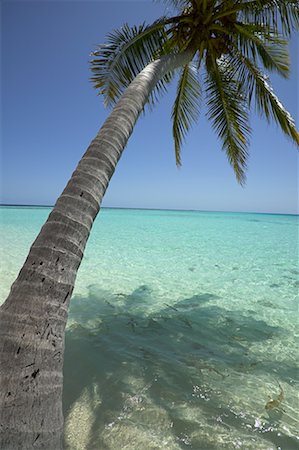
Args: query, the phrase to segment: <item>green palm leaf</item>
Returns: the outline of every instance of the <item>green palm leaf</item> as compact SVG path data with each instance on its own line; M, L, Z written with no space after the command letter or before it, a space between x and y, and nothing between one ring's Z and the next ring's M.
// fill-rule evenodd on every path
M268 27L254 24L239 24L234 25L238 33L239 47L243 54L244 54L255 62L257 62L257 57L258 55L265 68L272 71L274 70L284 77L288 77L289 73L289 56L287 47L288 42Z
M261 25L265 23L274 28L278 31L281 27L282 32L287 36L289 36L293 30L298 29L299 23L299 7L298 0L256 0L246 1L241 3L237 0L236 3L239 3L239 11L242 11L242 17L245 21Z
M207 65L206 91L207 95L208 118L212 121L213 127L217 132L219 137L223 144L223 148L226 152L229 162L233 168L237 179L240 184L245 184L245 171L247 166L248 150L250 130L246 98L240 84L234 79L235 69L229 63L228 59L223 57L219 60L209 61Z
M183 141L192 124L198 119L200 102L200 86L198 78L197 69L194 64L190 63L190 64L185 65L181 71L177 89L177 94L172 111L173 129L173 135L175 147L175 154L177 167L181 165L181 159L180 155L181 147Z
M239 52L235 52L234 57L232 61L237 71L240 81L246 88L248 94L249 102L254 97L256 106L259 113L264 116L270 122L273 118L281 128L284 133L289 137L299 146L299 134L296 129L294 120L288 111L284 107L274 92L269 81L268 77L263 74L249 58L247 58Z
M164 18L147 27L144 23L138 27L125 24L120 30L116 30L108 35L107 40L107 44L100 45L97 51L93 52L94 59L90 62L93 75L91 79L96 89L99 89L99 93L104 95L106 105L114 105L121 95L124 89L148 63L162 54L167 37L166 30L166 25L169 21ZM164 90L171 77L165 76L156 87L156 93Z

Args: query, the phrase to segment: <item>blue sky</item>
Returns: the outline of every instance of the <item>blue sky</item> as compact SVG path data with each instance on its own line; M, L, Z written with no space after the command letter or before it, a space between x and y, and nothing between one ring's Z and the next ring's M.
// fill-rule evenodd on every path
M106 33L126 22L132 25L152 21L165 11L163 4L146 1L26 1L3 0L1 6L2 81L1 92L2 119L1 166L1 203L18 204L53 204L61 192L89 143L109 113L89 81L89 55L98 43L104 42ZM175 163L170 120L175 85L153 111L140 118L111 182L102 206L159 208L298 213L297 149L277 128L275 124L270 126L253 113L251 125L253 129L250 151L249 169L245 189L238 185L219 142L206 119L204 108L198 124L193 128L182 151L183 167L177 170ZM278 95L293 117L298 118L298 42L294 39L291 44L292 74L288 81L273 77L273 84Z

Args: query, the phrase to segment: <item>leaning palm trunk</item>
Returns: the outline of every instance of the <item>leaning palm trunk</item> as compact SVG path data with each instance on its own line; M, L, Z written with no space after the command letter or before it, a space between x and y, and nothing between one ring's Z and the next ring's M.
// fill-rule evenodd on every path
M92 224L99 211L99 206L119 159L133 129L135 123L146 103L151 92L160 78L168 72L189 62L193 55L190 50L183 53L165 56L149 64L131 83L95 138L90 145L37 237L5 303L0 310L1 334L0 370L1 378L0 394L1 416L1 432L0 449L9 450L40 448L50 450L62 449L63 416L62 407L64 333L68 312L68 308L77 273Z

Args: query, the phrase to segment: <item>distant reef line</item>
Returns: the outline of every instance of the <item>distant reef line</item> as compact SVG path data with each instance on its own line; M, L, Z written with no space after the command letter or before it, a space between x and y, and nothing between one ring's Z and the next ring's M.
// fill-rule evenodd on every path
M185 212L209 213L238 214L249 214L272 215L295 216L299 216L299 213L290 213L268 212L244 211L231 211L211 210L189 209L160 208L150 208L134 207L102 206L101 209L126 210L154 211L162 211ZM0 207L7 207L30 208L53 208L55 205L25 204L20 204L0 203Z

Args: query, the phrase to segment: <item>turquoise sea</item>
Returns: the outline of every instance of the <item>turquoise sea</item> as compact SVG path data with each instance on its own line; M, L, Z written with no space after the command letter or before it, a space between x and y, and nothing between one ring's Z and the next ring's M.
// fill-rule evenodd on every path
M251 450L294 450L299 448L298 395L298 273L298 216L265 214L146 210L103 209L95 222L78 277L72 300L66 336L64 409L66 421L65 441L67 450L174 450L185 449L208 450L236 449ZM24 207L1 207L1 281L0 300L4 301L36 235L50 212L50 208Z

